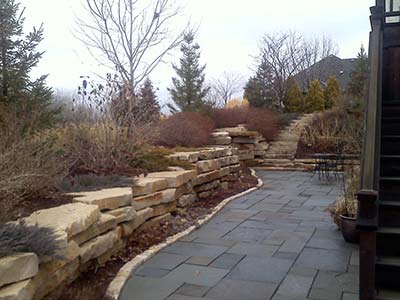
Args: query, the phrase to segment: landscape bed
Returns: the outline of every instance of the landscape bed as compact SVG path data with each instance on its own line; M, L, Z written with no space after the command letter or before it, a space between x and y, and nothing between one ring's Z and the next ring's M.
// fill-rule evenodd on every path
M252 176L249 168L242 168L243 174L239 181L230 183L229 189L216 192L213 196L193 204L172 214L170 219L148 228L142 231L136 232L129 237L126 242L126 246L116 255L109 260L104 266L100 267L93 265L88 272L82 273L80 277L70 284L59 287L57 290L48 295L45 299L50 300L70 300L77 299L84 300L88 299L95 300L101 300L106 299L105 294L109 285L123 265L131 260L136 256L153 246L164 242L167 238L184 231L211 213L216 206L226 199L256 186L258 182L256 177Z

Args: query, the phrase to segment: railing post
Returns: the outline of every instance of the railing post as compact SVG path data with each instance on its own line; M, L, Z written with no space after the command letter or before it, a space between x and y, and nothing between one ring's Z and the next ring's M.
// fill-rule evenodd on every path
M380 135L379 131L380 125L381 86L381 77L383 41L383 16L384 10L383 1L377 0L377 6L371 8L371 22L372 30L370 34L369 61L369 83L368 96L365 115L365 127L363 151L361 169L361 189L358 195L358 209L357 224L360 231L360 300L375 300L375 274L376 252L376 232L378 228L378 206L378 189L380 142Z

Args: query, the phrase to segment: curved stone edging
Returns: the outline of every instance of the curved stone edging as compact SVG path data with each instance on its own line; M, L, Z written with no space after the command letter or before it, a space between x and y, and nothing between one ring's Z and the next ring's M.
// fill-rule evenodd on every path
M114 300L118 300L121 292L125 284L136 269L155 255L163 249L188 235L209 221L228 204L232 201L243 196L253 192L263 186L263 182L256 174L255 170L251 168L251 175L257 178L258 182L257 186L223 200L220 204L213 209L212 213L199 220L197 224L190 227L184 231L170 237L164 242L153 246L144 252L138 255L122 267L108 287L106 292L106 296Z

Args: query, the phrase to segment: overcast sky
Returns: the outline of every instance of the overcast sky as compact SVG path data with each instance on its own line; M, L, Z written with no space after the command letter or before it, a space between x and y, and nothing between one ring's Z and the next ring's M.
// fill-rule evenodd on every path
M180 0L185 8L183 18L190 18L192 24L199 25L198 40L201 47L201 61L207 64L206 75L208 79L217 77L225 71L236 72L248 77L251 73L250 68L253 62L252 56L256 55L258 51L258 42L263 34L290 29L311 37L321 35L326 35L337 42L340 50L339 56L343 58L354 57L357 53L361 43L368 45L369 21L369 7L374 4L375 0L279 0ZM33 73L34 77L43 74L49 74L48 83L56 89L74 89L79 82L79 75L89 75L99 67L87 53L86 49L73 37L74 13L80 14L81 0L22 0L22 5L26 7L26 22L27 28L44 23L45 31L45 39L41 46L46 52L38 68ZM170 85L171 78L174 74L170 64L159 67L150 77L160 89L159 94L162 102L167 101L168 95L165 88ZM176 61L180 55L178 50L170 59Z

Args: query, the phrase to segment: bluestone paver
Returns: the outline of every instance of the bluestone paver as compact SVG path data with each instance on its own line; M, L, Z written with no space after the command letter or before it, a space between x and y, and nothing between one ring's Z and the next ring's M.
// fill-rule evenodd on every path
M340 233L326 211L326 207L335 201L343 192L339 181L320 180L310 173L261 171L257 174L262 177L265 184L262 188L231 202L207 224L190 235L164 249L138 269L128 281L121 295L121 300L164 300L293 300L358 300L358 282L359 254L356 246L345 243Z

